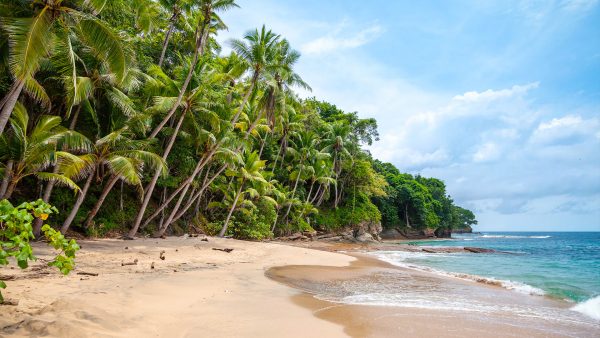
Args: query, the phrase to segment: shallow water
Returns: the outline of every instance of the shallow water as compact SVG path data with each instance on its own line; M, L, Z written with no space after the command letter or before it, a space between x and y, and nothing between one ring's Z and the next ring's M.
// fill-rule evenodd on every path
M481 234L472 234L456 235L452 240L418 241L411 244L423 246L469 246L493 249L502 252L490 254L456 253L440 254L400 252L392 251L375 253L378 258L399 266L417 268L423 268L436 273L458 276L465 274L485 277L490 280L496 280L506 288L522 293L534 295L544 295L572 302L574 309L600 321L600 232L590 232L569 233L561 232L542 233L506 232L486 232ZM471 276L463 276L469 278L478 278Z

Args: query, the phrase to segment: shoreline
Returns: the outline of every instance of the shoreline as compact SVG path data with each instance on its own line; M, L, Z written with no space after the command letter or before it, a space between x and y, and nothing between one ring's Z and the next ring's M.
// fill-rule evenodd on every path
M444 310L341 304L319 294L323 285L335 286L337 282L357 280L366 285L375 275L386 276L391 272L414 282L406 287L424 287L432 283L442 289L474 292L480 296L499 295L509 301L518 301L518 293L493 286L441 277L429 273L400 268L365 254L347 251L368 249L362 245L322 243L247 242L228 239L208 238L208 243L200 238L170 237L166 239L138 239L134 241L107 240L83 241L76 268L70 276L62 277L53 272L48 274L40 261L25 272L3 268L0 275L14 274L18 278L9 281L5 296L20 299L19 306L2 306L3 315L0 319L0 334L19 336L165 336L246 336L277 337L283 334L293 337L320 336L334 337L393 336L399 332L408 333L412 336L462 336L469 334L485 337L495 337L499 331L505 336L508 329L517 336L564 336L564 326L559 327L559 332L541 330L535 327L514 325L514 318L508 318ZM121 262L129 262L137 258L137 265L121 266ZM82 276L80 272L98 272L99 276ZM593 336L590 332L582 329L577 336ZM532 306L553 301L536 299ZM231 254L212 249L233 248ZM159 252L165 250L165 261L159 260ZM39 255L43 259L45 249L39 245Z

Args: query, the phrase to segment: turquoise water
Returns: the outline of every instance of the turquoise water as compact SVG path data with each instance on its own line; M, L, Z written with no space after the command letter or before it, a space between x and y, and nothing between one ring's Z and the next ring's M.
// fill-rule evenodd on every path
M413 243L422 246L467 246L493 249L504 253L480 254L465 253L447 254L419 254L402 256L403 263L426 266L443 271L476 275L506 281L516 282L515 289L520 289L535 294L543 294L579 303L600 296L600 232L485 232L480 234L453 235L453 240L419 241Z

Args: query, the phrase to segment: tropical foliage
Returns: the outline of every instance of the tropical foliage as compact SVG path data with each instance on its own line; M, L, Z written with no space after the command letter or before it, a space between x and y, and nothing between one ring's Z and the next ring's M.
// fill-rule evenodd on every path
M34 1L8 0L0 4L0 196L15 203L40 198L64 211L56 217L62 223L61 232L76 231L91 235L117 233L132 238L141 233L161 236L196 228L215 235L259 239L311 229L334 230L366 222L382 222L387 226L428 227L451 227L474 222L474 217L453 204L442 181L400 173L396 168L373 159L363 148L378 140L376 120L340 110L335 105L312 98L300 98L293 90L312 90L295 70L300 55L285 38L263 26L227 43L232 51L226 56L214 36L227 27L218 15L237 6L233 0L120 0L108 1L58 0ZM41 221L34 220L33 235L41 235Z

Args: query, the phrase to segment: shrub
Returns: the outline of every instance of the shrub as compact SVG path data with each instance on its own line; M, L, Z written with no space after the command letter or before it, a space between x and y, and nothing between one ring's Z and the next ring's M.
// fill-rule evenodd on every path
M34 202L26 202L14 207L7 199L0 200L0 265L8 265L10 256L14 258L21 269L26 269L28 266L28 262L36 259L29 241L34 238L32 223L35 218L46 220L50 214L58 212L56 208L51 206L40 199ZM42 232L49 245L59 252L48 265L58 268L60 272L66 275L74 268L74 264L75 252L80 249L75 240L68 240L59 232L50 227L47 223L42 226ZM6 284L0 280L0 289L6 288ZM0 292L0 302L1 304L4 300Z

